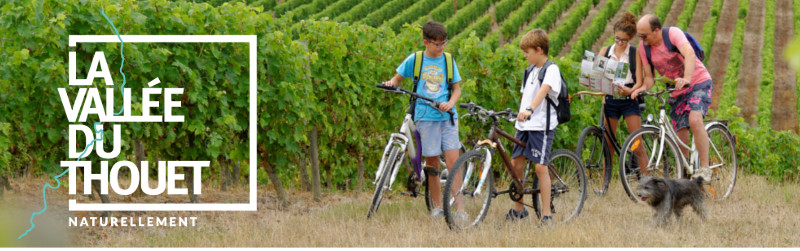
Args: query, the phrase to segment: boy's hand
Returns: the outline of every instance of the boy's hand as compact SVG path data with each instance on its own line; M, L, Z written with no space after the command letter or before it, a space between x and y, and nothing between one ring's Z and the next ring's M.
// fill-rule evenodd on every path
M525 111L518 113L517 121L522 122L527 121L530 117L532 114L532 112L528 110L525 110Z
M450 111L454 106L455 105L450 102L442 102L444 103L440 103L439 108L440 111L445 112Z
M390 86L395 86L397 83L394 82L394 78L392 79L391 79L387 81L383 82L383 85Z

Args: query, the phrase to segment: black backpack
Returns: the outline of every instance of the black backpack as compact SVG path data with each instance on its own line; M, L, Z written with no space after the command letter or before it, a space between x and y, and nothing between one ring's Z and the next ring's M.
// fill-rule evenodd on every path
M571 118L570 105L570 99L567 86L562 73L561 73L561 90L557 99L559 103L557 106L550 97L546 94L546 100L548 104L545 127L548 134L551 129L549 128L550 120L550 111L549 107L551 106L555 107L558 123L561 124L568 122ZM555 63L548 59L542 67L538 74L537 78L541 87L545 74L549 66L555 64ZM528 76L535 66L536 65L530 65L524 70L523 85L527 83Z

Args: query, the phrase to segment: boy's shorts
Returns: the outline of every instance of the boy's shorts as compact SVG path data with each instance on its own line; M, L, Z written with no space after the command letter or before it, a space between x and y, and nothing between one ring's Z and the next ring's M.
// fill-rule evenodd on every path
M689 111L695 111L699 112L704 116L706 115L712 101L713 85L712 80L708 80L689 87L691 89L675 98L671 97L668 100L671 107L669 114L672 121L673 129L676 131L689 126Z
M459 139L458 126L458 120L454 120L455 125L452 125L449 120L444 121L417 121L416 126L419 131L421 140L422 155L425 157L429 157L440 156L444 151L455 150L461 148L461 144Z
M517 131L515 138L526 144L524 148L514 143L512 158L516 158L521 155L523 155L530 161L538 164L547 165L549 161L555 130L551 130L549 134L545 135L545 131Z

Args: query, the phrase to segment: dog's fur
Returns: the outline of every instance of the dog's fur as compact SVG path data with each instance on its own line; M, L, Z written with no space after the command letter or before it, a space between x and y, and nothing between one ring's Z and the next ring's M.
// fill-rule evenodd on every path
M705 206L705 194L703 190L703 178L699 177L692 180L682 179L667 179L647 176L643 176L639 181L637 188L637 195L655 209L654 219L657 226L664 226L669 219L671 214L675 215L679 222L684 206L690 205L703 221L707 218Z

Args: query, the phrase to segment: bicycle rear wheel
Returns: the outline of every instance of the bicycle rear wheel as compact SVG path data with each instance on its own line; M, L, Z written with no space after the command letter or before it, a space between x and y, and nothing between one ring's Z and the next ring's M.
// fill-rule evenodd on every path
M585 128L579 137L576 152L585 166L587 182L587 190L602 197L608 189L612 174L612 157L604 137L602 129L596 126L590 126Z
M575 153L565 149L557 149L552 152L548 166L551 183L551 199L550 208L554 224L561 224L569 221L579 215L581 211L586 198L587 182L584 169L579 157ZM537 193L532 196L533 208L538 218L541 219L542 213L541 193ZM534 189L539 188L539 180L534 171L533 173L533 185Z
M646 174L653 177L657 177L670 178L674 179L683 177L683 169L680 161L678 145L670 137L665 137L662 142L660 135L660 129L655 127L643 127L630 134L622 146L619 162L619 173L623 188L631 199L641 203L641 197L636 194L636 188L639 183L639 179Z
M484 166L485 154L487 153L481 149L476 149L468 152L458 158L453 166L443 189L443 208L445 219L450 229L455 230L459 230L478 225L483 220L487 213L491 202L493 191L493 181L491 169L487 169L486 177L483 177L484 168L490 168ZM464 207L460 211L459 207Z
M389 151L388 158L386 160L378 181L376 184L375 192L368 210L367 219L376 214L381 202L385 192L391 185L390 183L391 175L395 166L400 161L400 149L396 146L392 146Z
M707 188L712 199L715 200L724 200L731 194L735 185L738 168L735 143L733 137L726 127L720 124L715 124L707 129L709 137L709 163L712 170L712 180Z

